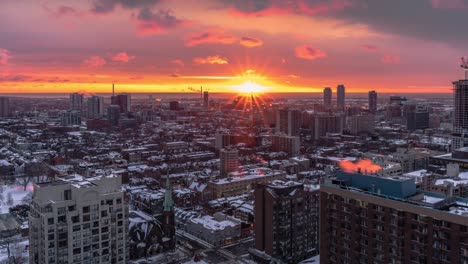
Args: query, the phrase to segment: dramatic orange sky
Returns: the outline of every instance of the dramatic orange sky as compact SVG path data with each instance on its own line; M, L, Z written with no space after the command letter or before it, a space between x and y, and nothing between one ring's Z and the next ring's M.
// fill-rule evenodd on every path
M189 86L197 89L201 86L213 92L243 91L245 82L268 92L321 92L324 86L334 87L344 83L348 92L365 92L369 90L392 93L419 92L450 92L452 81L462 77L464 72L459 68L460 57L467 54L468 37L465 20L468 15L468 0L221 0L89 0L83 1L61 0L1 0L0 5L0 93L57 93L83 91L92 92L111 92L111 83L116 82L117 92L190 92Z

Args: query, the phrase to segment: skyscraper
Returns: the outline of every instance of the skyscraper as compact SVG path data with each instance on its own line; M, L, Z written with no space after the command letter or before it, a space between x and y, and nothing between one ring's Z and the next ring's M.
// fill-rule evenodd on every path
M8 117L10 114L9 98L7 97L0 97L0 117Z
M330 87L326 87L325 89L324 87L323 94L324 106L327 107L331 107L332 103L332 89Z
M83 104L84 98L83 94L77 93L73 93L69 95L70 103L70 110L73 111L79 111L81 112L83 108Z
M34 189L29 218L29 263L45 264L50 263L125 263L128 259L127 237L128 219L128 211L121 188L121 177L116 175L88 178L77 175L70 175L59 180L34 184Z
M224 148L226 149L221 149L220 154L220 172L222 177L226 177L230 171L231 172L232 172L237 170L239 165L238 159L239 157L239 153L237 149L229 148Z
M337 86L337 106L339 110L343 111L345 108L345 86L340 84L340 85Z
M453 82L454 100L453 128L452 139L452 150L468 146L468 80L461 80Z
M119 125L120 115L120 110L121 110L120 106L116 105L110 105L107 109L107 117L109 121L110 125L115 127Z
M414 178L396 177L386 177L339 172L335 179L328 180L320 186L320 263L468 263L468 217L466 205L468 200L417 190Z
M300 131L300 129L302 122L302 112L296 109L279 109L281 110L277 110L276 127L276 132L279 133L284 133L288 135L289 136L298 136Z
M314 140L318 140L322 137L327 135L327 133L342 133L344 128L344 115L341 113L319 113L314 116L313 123L311 127L312 132Z
M123 94L113 95L111 98L111 104L120 106L120 113L126 113L131 112L131 95L129 94L121 93Z
M285 182L277 180L270 183L258 184L254 192L254 204L255 224L254 228L255 236L255 248L257 252L263 252L274 258L283 261L280 263L298 263L304 259L318 254L319 240L318 234L319 222L319 187L314 185L305 185L301 183L291 182Z
M204 91L203 94L203 106L205 109L209 109L209 93L208 91Z
M104 109L103 107L104 101L103 97L97 96L93 96L87 99L87 115L89 119L99 118L103 116L104 114Z
M377 111L377 92L375 91L369 91L368 95L368 99L369 111L373 114L375 114Z

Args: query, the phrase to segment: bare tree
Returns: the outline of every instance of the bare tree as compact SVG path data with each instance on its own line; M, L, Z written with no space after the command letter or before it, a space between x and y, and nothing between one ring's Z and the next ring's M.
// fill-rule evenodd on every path
M12 237L10 238L6 238L2 240L0 240L0 248L6 249L7 250L8 262L10 264L18 264L27 263L27 257L23 254L24 248L20 243L20 239Z
M7 195L7 205L12 206L14 203L14 201L11 193L10 191Z

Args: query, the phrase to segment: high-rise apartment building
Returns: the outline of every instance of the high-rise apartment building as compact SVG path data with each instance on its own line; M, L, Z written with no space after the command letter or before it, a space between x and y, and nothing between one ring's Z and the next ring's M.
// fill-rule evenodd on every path
M368 96L368 101L369 111L373 114L375 114L377 111L377 92L375 91L369 91Z
M239 165L239 160L238 162L239 154L239 153L237 149L231 148L224 148L226 149L221 149L220 154L220 172L222 177L226 177L227 176L229 172L233 172L237 170Z
M344 126L344 118L343 114L337 113L338 114L324 113L319 113L314 116L314 121L312 125L313 137L317 141L320 137L326 136L327 133L342 133Z
M344 111L345 107L345 86L340 84L340 85L337 86L337 108L342 111Z
M88 118L93 119L97 118L101 118L104 114L104 101L103 97L99 96L93 96L87 99L87 114Z
M120 115L121 107L117 105L110 105L107 109L107 117L109 121L110 125L115 127L119 125Z
M318 235L319 231L319 187L314 185L305 185L301 183L291 182L286 182L277 180L269 183L262 183L258 184L254 192L255 236L255 250L252 255L257 255L261 258L262 254L254 254L261 252L284 263L298 263L307 258L318 254L319 244L319 239Z
M10 105L9 98L7 97L0 97L0 117L8 117L10 114Z
M208 91L204 91L203 94L203 106L205 109L209 109L209 93Z
M88 110L88 118L94 119L95 118L99 118L104 116L104 99L102 96L98 96L92 95L94 96L89 97L87 102Z
M170 183L170 177L166 175L166 183L165 198L163 204L163 213L162 230L164 235L163 244L165 250L174 251L176 247L176 236L175 223L174 206L174 202L172 196L172 191Z
M411 131L413 131L417 129L425 129L429 128L429 109L427 105L415 104L408 104L404 106L404 110L406 117L406 121L407 129Z
M289 157L295 157L299 155L300 153L300 137L296 136L289 136L282 134L276 134L271 137L272 145L272 150L278 152L282 151L287 153Z
M121 177L115 175L90 178L84 178L78 175L70 175L54 182L35 183L29 218L29 253L30 263L125 263L128 259L127 235L128 231L128 210L124 200L124 195L121 189Z
M356 135L360 133L373 133L375 129L375 116L373 115L354 115L356 116L351 116L348 118L348 122L351 134Z
M131 96L130 94L122 93L123 94L113 95L111 98L111 104L114 105L118 105L120 108L120 112L122 113L126 113L131 112Z
M61 125L66 126L74 126L81 125L81 115L79 111L66 111L61 114Z
M84 98L83 94L77 93L73 93L69 95L70 110L73 111L82 111Z
M279 133L284 133L288 135L289 136L298 136L300 131L300 129L302 122L302 114L300 110L292 109L279 109L281 110L277 110L276 125L276 132Z
M416 189L414 178L398 177L389 177L340 172L335 179L327 181L320 186L320 263L327 263L468 263L468 209L466 205L468 200L459 198L431 193Z
M329 87L325 87L323 91L323 103L325 107L331 107L332 105L332 89Z
M452 150L468 146L468 80L461 80L453 82L454 100L453 126L452 141Z

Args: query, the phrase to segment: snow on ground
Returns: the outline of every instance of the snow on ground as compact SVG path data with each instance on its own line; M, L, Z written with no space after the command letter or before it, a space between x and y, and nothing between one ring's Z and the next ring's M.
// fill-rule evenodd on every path
M3 196L3 199L0 198L0 214L7 213L8 213L11 206L7 204L8 198L10 193L13 200L13 206L20 204L24 204L23 200L28 194L32 194L33 188L33 187L32 183L29 183L26 188L26 190L25 191L23 186L19 184L5 185L1 186L0 188L3 188L3 192L0 193L0 196Z
M24 263L28 263L29 255L28 247L29 243L28 239L26 238L18 238L23 240L20 240L18 242L11 245L10 250L11 254L21 254L21 255L23 259ZM5 248L0 248L0 264L7 264L8 262L8 256L7 249Z

